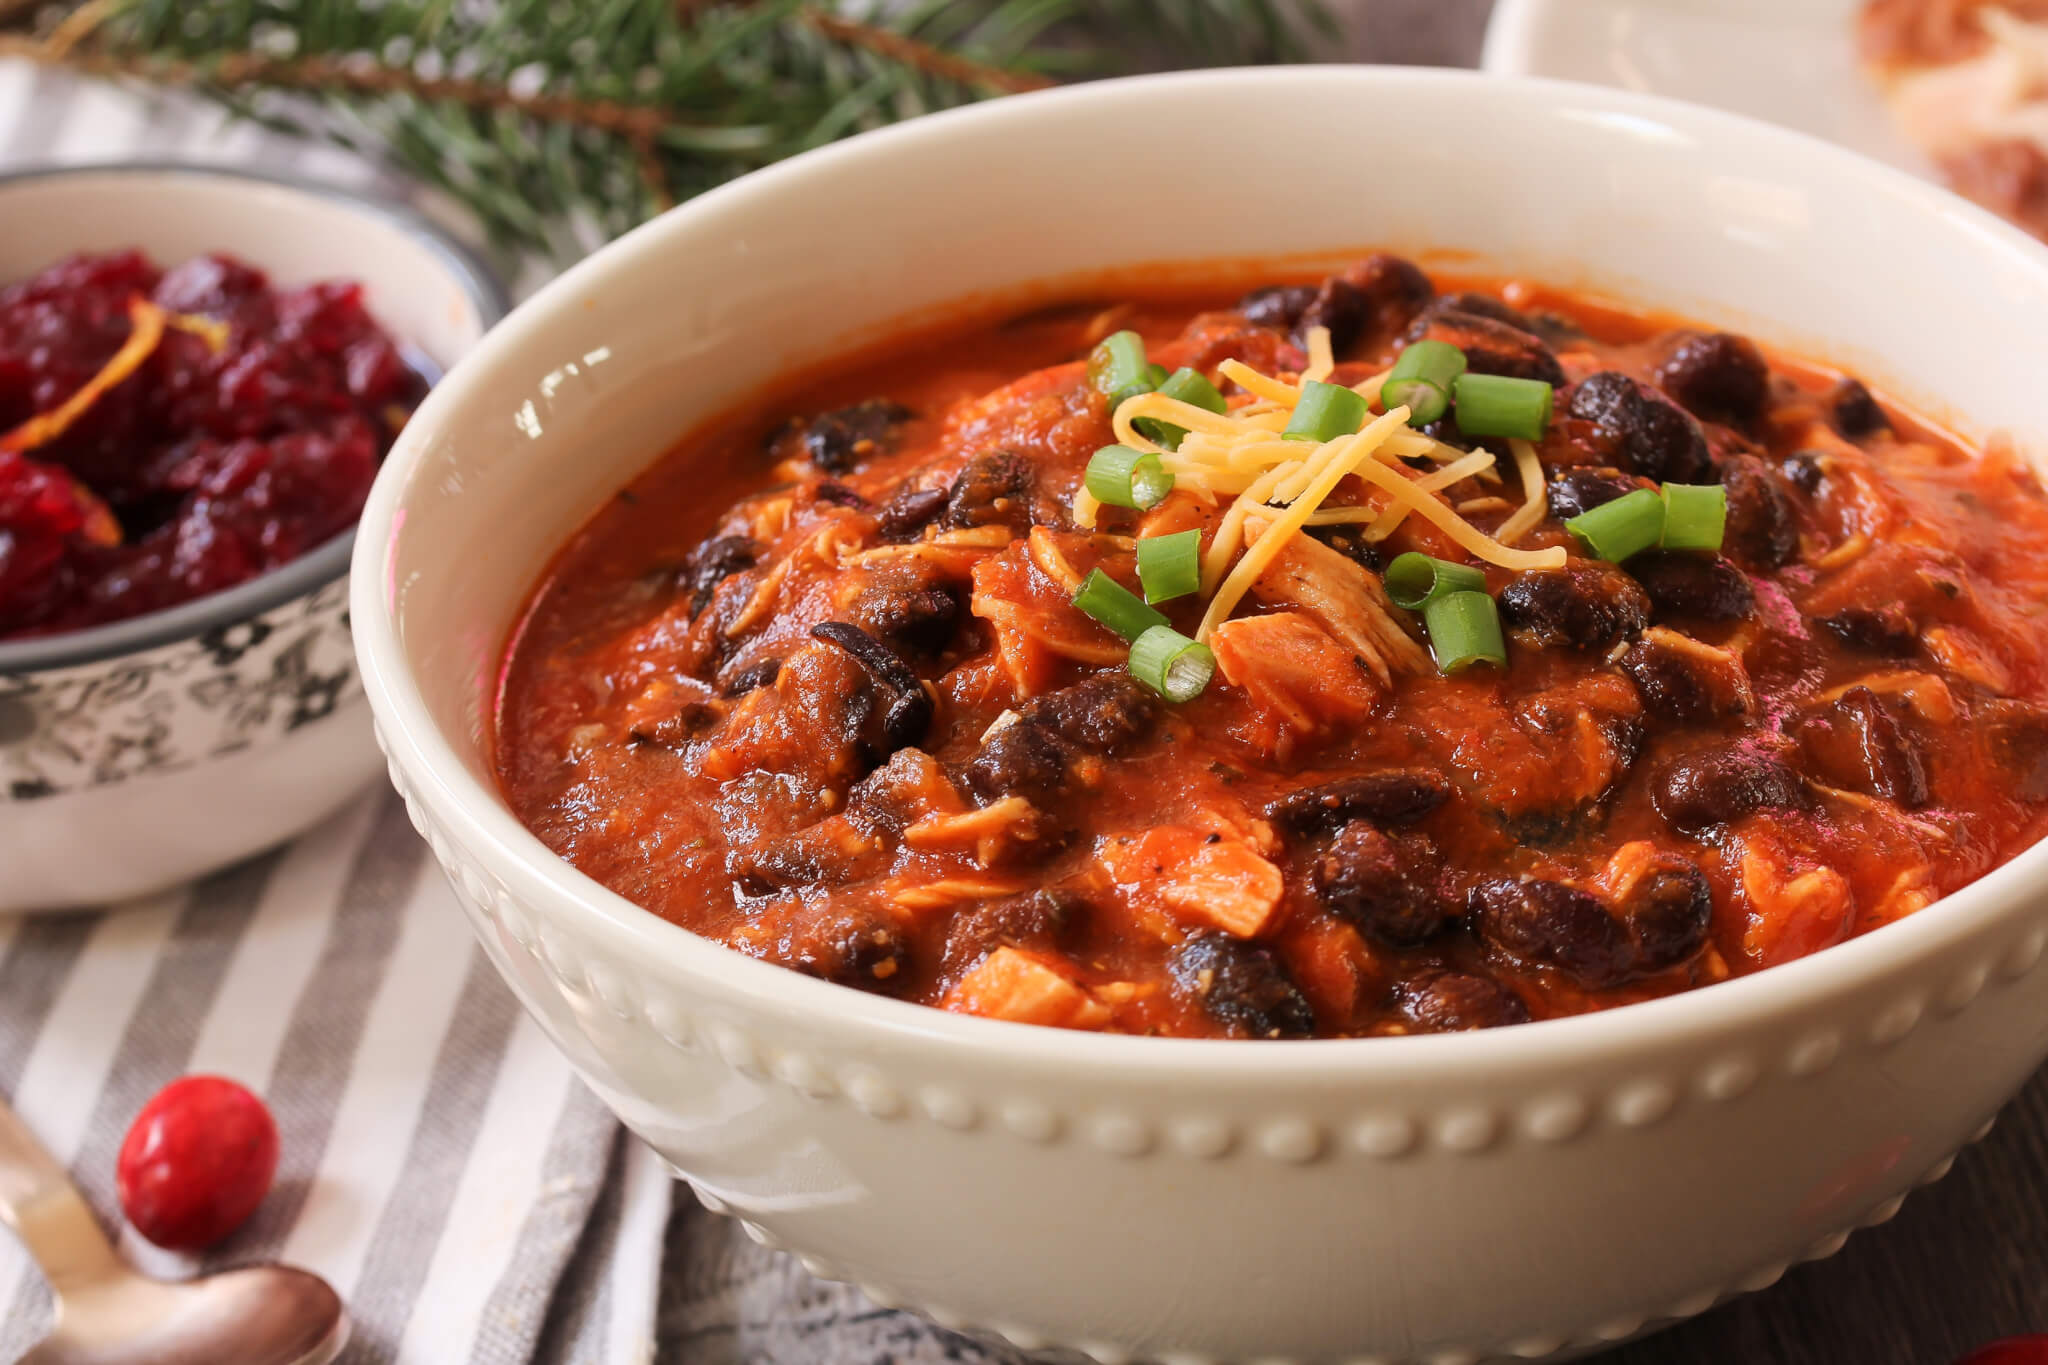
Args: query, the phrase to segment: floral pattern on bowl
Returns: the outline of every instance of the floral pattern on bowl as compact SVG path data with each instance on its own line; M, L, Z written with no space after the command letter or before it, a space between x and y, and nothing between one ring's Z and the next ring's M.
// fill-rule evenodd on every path
M78 666L0 675L0 804L35 800L139 777L170 773L257 746L327 718L363 690L352 657L345 578L269 611L151 650Z

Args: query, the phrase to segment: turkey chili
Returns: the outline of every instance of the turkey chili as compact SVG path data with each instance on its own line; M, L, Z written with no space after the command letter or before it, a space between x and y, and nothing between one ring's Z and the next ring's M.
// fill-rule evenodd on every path
M1048 310L875 351L776 404L702 431L598 514L541 584L510 652L498 713L499 775L516 812L563 857L649 910L746 953L841 984L993 1018L1133 1033L1268 1038L1458 1030L1570 1014L1679 991L1795 958L1920 909L2036 840L2048 817L2048 501L2011 451L1970 451L1847 378L1769 355L1744 336L1668 325L1529 285L1445 293L1407 261L1377 255L1325 280L1216 299L1177 297Z

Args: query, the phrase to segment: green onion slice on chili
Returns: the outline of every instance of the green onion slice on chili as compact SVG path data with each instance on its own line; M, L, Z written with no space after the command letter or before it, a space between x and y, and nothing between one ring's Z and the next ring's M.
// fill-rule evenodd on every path
M1553 387L1546 382L1497 375L1468 373L1458 376L1451 387L1459 429L1467 436L1489 436L1535 440L1542 438L1550 419L1553 400Z
M1396 557L1385 571L1384 582L1389 597L1399 606L1408 610L1420 610L1436 599L1453 592L1468 591L1485 592L1486 580L1483 571L1475 567L1440 559L1416 552L1406 552Z
M1597 558L1618 563L1659 544L1664 532L1665 502L1658 492L1648 489L1638 489L1619 498L1592 508L1566 522L1566 528Z
M1445 389L1429 380L1417 378L1387 379L1381 390L1382 407L1386 409L1406 405L1409 409L1408 424L1412 427L1422 427L1441 418L1449 407L1449 397Z
M1467 371L1467 358L1461 349L1449 343L1433 339L1424 339L1409 344L1398 356L1381 390L1382 411L1404 404L1411 409L1409 420L1411 426L1423 426L1442 417L1447 408L1451 391L1457 379Z
M1302 392L1289 422L1281 434L1283 438L1324 443L1358 432L1363 426L1368 413L1368 405L1360 395L1344 386L1318 381L1310 381L1302 385Z
M1484 592L1463 590L1450 592L1430 600L1423 609L1424 622L1440 672L1453 675L1476 663L1506 664L1506 650L1496 603Z
M1168 618L1145 603L1129 590L1098 568L1090 573L1072 599L1073 604L1093 619L1127 639L1135 641L1152 629L1167 626Z
M1182 401L1216 414L1227 412L1227 402L1218 388L1201 373L1191 368L1183 367L1165 378L1155 389L1161 395ZM1153 418L1140 418L1133 423L1136 429L1168 450L1178 450L1181 439L1187 434L1187 429L1176 424Z
M1145 384L1149 377L1143 339L1135 331L1123 330L1106 337L1093 348L1088 356L1086 370L1089 383L1098 391L1112 397L1131 386ZM1155 385L1146 383L1145 392Z
M1164 469L1158 455L1119 445L1102 447L1091 458L1085 472L1084 483L1089 493L1103 504L1139 509L1150 509L1164 499L1174 486L1174 477Z
M1726 489L1719 485L1698 486L1666 483L1662 486L1663 518L1661 545L1666 549L1720 551L1724 539L1727 509Z
M1208 647L1162 624L1147 630L1133 642L1128 663L1129 671L1140 681L1173 702L1186 702L1197 696L1206 688L1216 669L1215 655Z
M1183 532L1139 539L1136 549L1137 568L1146 601L1154 604L1195 593L1200 585L1200 530L1191 529Z

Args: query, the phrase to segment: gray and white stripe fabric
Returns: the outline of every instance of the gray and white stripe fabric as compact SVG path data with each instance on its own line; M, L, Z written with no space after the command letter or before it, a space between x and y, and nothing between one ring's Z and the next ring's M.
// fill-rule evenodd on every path
M641 1365L652 1356L653 1303L669 1182L649 1153L630 1143L498 981L395 797L379 790L296 844L176 892L106 911L0 919L0 1089L114 1226L114 1159L129 1120L154 1090L187 1071L230 1075L268 1098L282 1133L278 1183L255 1217L208 1264L279 1258L324 1274L347 1299L359 1326L346 1360L356 1365ZM406 187L346 153L231 122L198 101L154 97L0 61L0 167L149 158L235 163L398 196ZM0 1365L15 1361L49 1326L48 1296L14 1241L0 1236ZM171 1276L201 1269L128 1235L123 1249L151 1270Z
M230 1075L270 1098L283 1138L278 1184L255 1218L211 1258L213 1265L278 1257L319 1271L347 1297L359 1328L348 1361L398 1365L500 1364L533 1360L615 1365L646 1359L665 1180L642 1154L625 1165L615 1124L497 981L393 796L376 792L300 843L171 894L107 911L0 920L0 1086L112 1224L114 1156L129 1117L165 1081L190 1070ZM0 1246L0 1361L15 1359L48 1328L47 1297L15 1244ZM198 1269L129 1237L125 1249L149 1269L171 1275ZM566 1329L552 1330L554 1355L535 1352L559 1289ZM605 1218L591 1222L608 1174L614 1175ZM563 1281L573 1258L587 1283Z

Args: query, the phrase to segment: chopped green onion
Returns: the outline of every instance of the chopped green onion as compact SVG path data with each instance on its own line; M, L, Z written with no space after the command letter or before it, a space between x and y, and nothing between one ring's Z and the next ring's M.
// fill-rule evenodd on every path
M1323 443L1358 432L1364 424L1369 409L1364 399L1350 388L1320 381L1309 381L1302 386L1302 394L1286 427L1281 434L1283 438Z
M1118 389L1108 396L1108 410L1112 417L1118 408L1128 399L1152 392L1154 387L1146 380L1141 380Z
M1382 408L1388 410L1404 405L1409 408L1408 424L1413 427L1424 426L1441 418L1448 409L1449 399L1445 389L1428 380L1418 378L1388 379L1381 389Z
M1486 580L1483 571L1475 567L1436 558L1416 552L1406 552L1396 557L1385 571L1384 582L1388 595L1398 606L1408 610L1419 610L1438 598L1453 592L1466 591L1485 592Z
M1095 620L1129 640L1135 641L1152 629L1167 627L1168 618L1147 605L1131 592L1098 568L1090 573L1072 599L1074 605Z
M1085 487L1100 503L1138 509L1148 509L1163 500L1175 485L1174 476L1164 470L1158 455L1119 445L1102 447L1091 457L1084 476Z
M1169 374L1164 365L1154 362L1146 365L1144 375L1146 382L1155 390L1165 384L1169 378Z
M1484 662L1505 666L1506 652L1497 608L1493 599L1481 591L1454 591L1431 600L1424 608L1424 621L1438 667L1444 674L1456 674L1474 663Z
M1467 369L1467 358L1462 350L1450 343L1432 339L1423 339L1409 344L1399 355L1389 374L1389 381L1420 379L1447 390Z
M1227 412L1227 402L1217 387L1198 371L1184 367L1164 379L1155 389L1161 395L1182 401L1216 414ZM1136 429L1166 449L1176 451L1187 430L1176 424L1153 418L1140 418L1133 423Z
M1566 528L1597 558L1618 563L1659 544L1664 531L1665 505L1661 496L1651 489L1639 489L1617 499L1592 508L1566 522Z
M1157 603L1188 595L1197 591L1200 585L1200 530L1193 529L1182 532L1139 539L1136 549L1137 570L1147 603Z
M1540 440L1549 423L1553 399L1553 386L1541 381L1486 374L1465 373L1455 380L1452 389L1459 429L1468 436L1490 436Z
M1086 371L1089 382L1097 391L1113 396L1132 385L1143 383L1148 379L1144 342L1136 331L1125 330L1111 334L1096 345L1089 354ZM1147 383L1145 392L1154 385Z
M1215 656L1208 647L1162 624L1147 630L1134 641L1128 662L1129 671L1141 682L1175 703L1192 700L1206 688L1216 668Z
M1662 488L1664 517L1661 544L1666 549L1719 551L1723 543L1727 509L1726 489L1719 485L1696 486L1666 483Z

